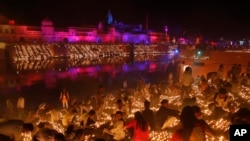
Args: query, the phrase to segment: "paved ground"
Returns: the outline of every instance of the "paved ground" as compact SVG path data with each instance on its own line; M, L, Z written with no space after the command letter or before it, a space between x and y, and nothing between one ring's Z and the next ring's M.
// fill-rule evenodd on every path
M249 60L250 62L250 53L228 52L223 52L213 51L215 52L211 52L209 56L209 59L202 59L198 60L182 58L179 60L185 61L185 64L189 65L193 68L193 72L194 76L201 75L205 75L205 77L207 73L213 71L217 71L220 64L223 64L224 66L224 77L225 77L228 70L230 70L234 63L235 64L241 64L242 66L242 72L244 72L246 71L246 67L248 63ZM197 62L197 64L199 64L203 63L203 65L199 65L195 65L195 62Z

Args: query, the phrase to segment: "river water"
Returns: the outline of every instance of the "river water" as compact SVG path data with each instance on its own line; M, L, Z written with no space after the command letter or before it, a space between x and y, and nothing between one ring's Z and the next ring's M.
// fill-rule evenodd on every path
M97 93L98 87L103 86L106 93L118 92L122 87L122 83L126 78L129 88L135 88L139 77L143 77L147 82L151 83L163 81L167 81L166 72L167 66L170 60L169 56L165 55L160 56L146 56L123 58L102 58L98 60L49 60L38 62L12 62L10 63L2 62L0 79L1 85L0 89L1 105L1 110L5 109L6 105L5 103L7 99L11 99L15 106L19 96L22 95L25 99L25 109L35 109L40 103L44 102L52 104L56 106L61 106L59 99L60 92L64 87L68 90L71 98L76 98L80 101L84 101L93 95Z

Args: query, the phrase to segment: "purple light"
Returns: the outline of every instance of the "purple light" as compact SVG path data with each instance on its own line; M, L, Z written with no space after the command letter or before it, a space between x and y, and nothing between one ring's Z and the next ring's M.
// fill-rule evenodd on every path
M146 65L143 63L139 63L141 64L136 64L136 65L139 71L140 70L145 70L146 69Z
M127 64L123 64L122 67L122 71L125 72L129 72L130 70L129 66Z

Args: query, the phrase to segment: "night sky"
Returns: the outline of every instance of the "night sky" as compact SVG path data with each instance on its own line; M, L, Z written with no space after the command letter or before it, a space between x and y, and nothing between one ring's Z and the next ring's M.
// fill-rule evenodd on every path
M96 25L101 21L105 21L108 10L110 9L115 20L127 24L140 24L145 25L146 15L148 15L150 29L159 31L163 29L164 25L168 25L170 30L174 34L181 34L185 35L192 34L200 34L206 37L245 38L249 38L250 28L250 9L248 4L237 1L237 3L233 2L219 1L221 2L203 0L203 2L178 0L169 1L163 0L16 0L1 0L0 5L0 22L6 19L15 19L17 24L35 25L34 26L40 25L42 19L47 17L53 21L55 26L60 27L74 26L91 25Z

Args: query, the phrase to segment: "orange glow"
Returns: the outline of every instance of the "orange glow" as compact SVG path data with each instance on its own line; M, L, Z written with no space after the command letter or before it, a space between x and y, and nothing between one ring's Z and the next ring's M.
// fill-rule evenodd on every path
M0 49L5 49L5 46L6 44L2 42L0 42Z

